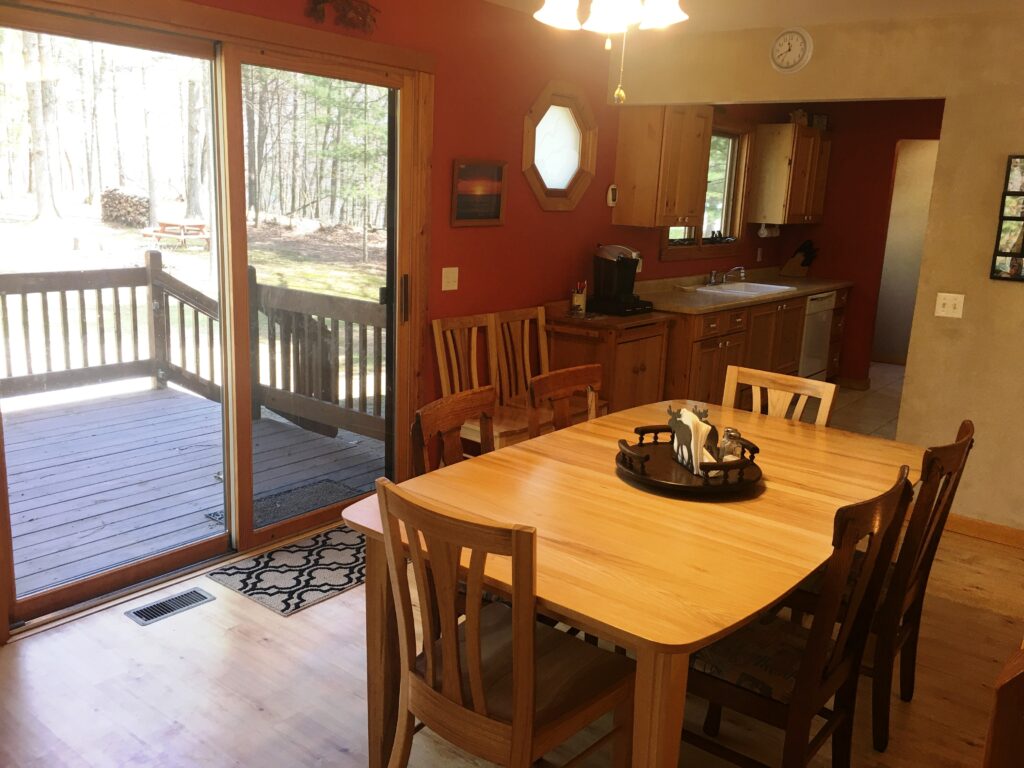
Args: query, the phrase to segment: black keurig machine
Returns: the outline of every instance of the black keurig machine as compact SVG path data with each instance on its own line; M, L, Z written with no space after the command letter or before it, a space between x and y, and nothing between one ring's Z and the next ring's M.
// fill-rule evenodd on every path
M588 311L612 315L629 315L651 312L654 306L651 302L642 300L633 293L635 276L640 257L639 252L625 246L613 245L600 245L594 257L594 292L588 303Z

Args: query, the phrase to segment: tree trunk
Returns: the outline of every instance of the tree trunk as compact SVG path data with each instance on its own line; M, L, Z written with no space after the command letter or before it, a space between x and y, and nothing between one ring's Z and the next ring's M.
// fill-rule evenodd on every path
M149 203L149 224L151 228L157 226L157 208L156 199L157 189L152 157L149 105L146 97L148 93L146 78L146 69L143 65L140 70L143 99L142 109L143 125L143 132L146 166Z
M203 143L200 134L200 125L202 109L202 89L196 80L188 80L186 171L186 218L203 218L201 186L202 148Z
M297 204L297 187L299 175L298 156L299 140L298 129L299 123L298 102L298 82L296 78L292 95L292 116L291 120L292 134L291 171L290 200L289 211L295 212Z
M119 102L117 84L117 79L118 69L115 63L112 69L112 112L114 132L114 143L116 150L116 160L118 180L118 187L123 187L125 183L125 179L122 146L120 138L120 124L118 112L118 104Z
M363 206L362 239L363 262L369 262L368 236L369 218L369 172L368 168L369 160L368 151L369 153L368 140L370 127L369 120L368 86L363 83L363 105L364 109L363 138Z
M96 167L95 179L96 183L94 195L97 200L103 191L103 156L101 148L103 144L100 135L97 105L103 91L103 86L106 70L106 60L104 52L100 48L99 68L96 67L96 44L90 44L91 52L91 61L93 77L92 86L92 96L90 122L91 128L91 138L94 144L94 155Z
M84 202L88 205L92 205L94 198L94 158L93 154L94 142L93 134L88 130L83 130L81 136L83 144L83 150L85 181L85 191ZM77 70L79 77L81 118L83 126L91 126L89 119L91 113L87 99L88 83L86 76L86 64L84 52L84 47L78 47Z
M54 219L57 214L54 204L46 143L40 80L33 76L34 72L40 70L39 52L40 48L39 34L23 31L23 56L28 74L26 78L26 96L28 101L31 145L30 154L30 192L34 189L36 201L36 219Z
M246 144L247 160L247 171L248 203L253 211L255 228L259 226L259 207L258 182L256 156L256 127L255 104L256 94L254 82L254 68L243 68L243 83L245 103Z

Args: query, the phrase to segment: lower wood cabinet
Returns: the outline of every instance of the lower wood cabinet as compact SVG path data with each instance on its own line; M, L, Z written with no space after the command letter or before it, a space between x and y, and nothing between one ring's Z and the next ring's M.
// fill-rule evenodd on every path
M690 399L720 404L723 392L726 372L728 365L745 365L747 344L747 334L741 331L718 337L695 342L691 359L690 388Z
M806 312L806 297L784 301L778 301L752 307L750 311L747 367L787 374L796 374L799 368L804 320Z
M587 319L564 317L565 309L562 303L547 306L550 362L552 370L590 363L601 363L603 370L601 399L606 401L611 412L661 400L664 395L665 366L668 325L673 316L665 313L653 313L630 317L602 317Z

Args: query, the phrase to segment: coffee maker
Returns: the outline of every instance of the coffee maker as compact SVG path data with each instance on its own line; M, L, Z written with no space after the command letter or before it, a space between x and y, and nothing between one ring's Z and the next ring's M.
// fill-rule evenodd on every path
M654 306L651 302L642 300L633 293L635 276L640 258L639 252L625 246L615 245L599 245L594 257L594 292L588 303L588 311L621 316L651 312Z

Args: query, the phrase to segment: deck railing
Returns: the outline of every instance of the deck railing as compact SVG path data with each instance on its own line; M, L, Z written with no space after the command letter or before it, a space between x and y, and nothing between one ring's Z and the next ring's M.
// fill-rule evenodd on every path
M3 349L0 398L151 375L160 387L172 382L211 400L221 401L219 302L164 271L160 251L148 251L145 267L67 272L0 274L0 330ZM340 428L377 438L384 436L386 309L380 304L260 284L250 267L250 324L254 414L257 419L262 405L307 428L332 435Z

